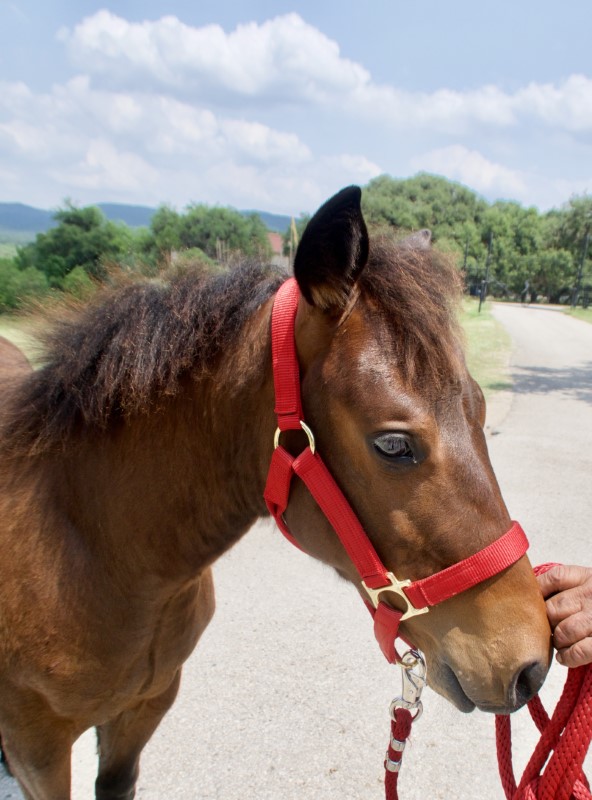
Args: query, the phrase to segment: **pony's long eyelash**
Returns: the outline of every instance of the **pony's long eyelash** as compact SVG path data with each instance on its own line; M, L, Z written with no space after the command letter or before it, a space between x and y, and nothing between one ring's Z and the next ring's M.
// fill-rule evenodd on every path
M395 460L404 460L408 462L416 462L415 453L408 439L405 435L394 433L385 433L375 437L373 444L375 448L382 456Z

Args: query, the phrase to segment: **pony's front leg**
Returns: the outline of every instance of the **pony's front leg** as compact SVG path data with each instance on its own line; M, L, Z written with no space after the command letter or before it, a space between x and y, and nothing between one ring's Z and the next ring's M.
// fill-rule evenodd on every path
M99 751L99 771L95 786L96 792L96 800L132 800L135 795L135 787L139 772L139 763L142 750L149 740L163 717L172 704L178 691L181 673L180 668L169 687L161 695L142 701L106 724L97 727Z
M180 682L181 670L179 666L167 688L160 694L133 703L131 699L128 708L109 722L97 727L99 746L99 771L96 783L96 800L132 800L139 771L139 764L141 752L175 699ZM169 638L162 634L174 651L180 651L183 657L187 657L212 618L215 606L213 581L211 569L205 569L195 586L189 607L186 602L171 608L172 634ZM180 619L187 619L187 625L183 625ZM184 611L186 617L178 616ZM181 640L179 644L179 628Z
M27 714L31 707L25 707L18 727L2 719L2 747L9 773L16 779L26 800L71 800L71 748L76 737L67 725L60 720L41 714Z

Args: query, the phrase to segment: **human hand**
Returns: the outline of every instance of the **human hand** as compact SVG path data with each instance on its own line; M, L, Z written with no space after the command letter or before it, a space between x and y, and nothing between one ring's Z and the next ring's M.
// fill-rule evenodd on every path
M557 652L556 659L562 664L568 667L576 667L592 663L592 568L558 565L538 576L539 585L546 600L547 613L553 632L553 642Z

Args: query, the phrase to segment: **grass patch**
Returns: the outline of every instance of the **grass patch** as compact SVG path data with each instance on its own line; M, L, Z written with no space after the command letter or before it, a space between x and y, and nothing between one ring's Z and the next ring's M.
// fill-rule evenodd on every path
M565 311L564 313L592 324L592 308L583 309L579 307L574 309L570 308Z
M497 391L511 388L512 384L510 379L508 366L512 345L510 336L499 322L492 317L490 304L483 304L480 312L478 312L478 299L464 297L460 319L466 336L468 366L472 375L481 387L486 397Z
M0 258L8 259L12 259L16 256L17 250L17 245L12 243L0 242Z
M30 361L35 362L38 352L38 348L35 338L28 328L27 322L23 319L15 315L3 314L0 317L0 336L3 336L14 344L28 357Z
M0 243L6 243L14 245L23 245L35 240L37 234L35 232L25 231L16 231L0 228Z

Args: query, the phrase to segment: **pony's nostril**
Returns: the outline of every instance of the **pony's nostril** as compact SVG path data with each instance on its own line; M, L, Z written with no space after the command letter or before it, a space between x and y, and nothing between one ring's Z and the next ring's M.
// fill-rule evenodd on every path
M509 694L510 705L517 709L529 701L532 697L538 693L545 679L547 672L547 665L538 661L530 664L518 671L510 687Z

